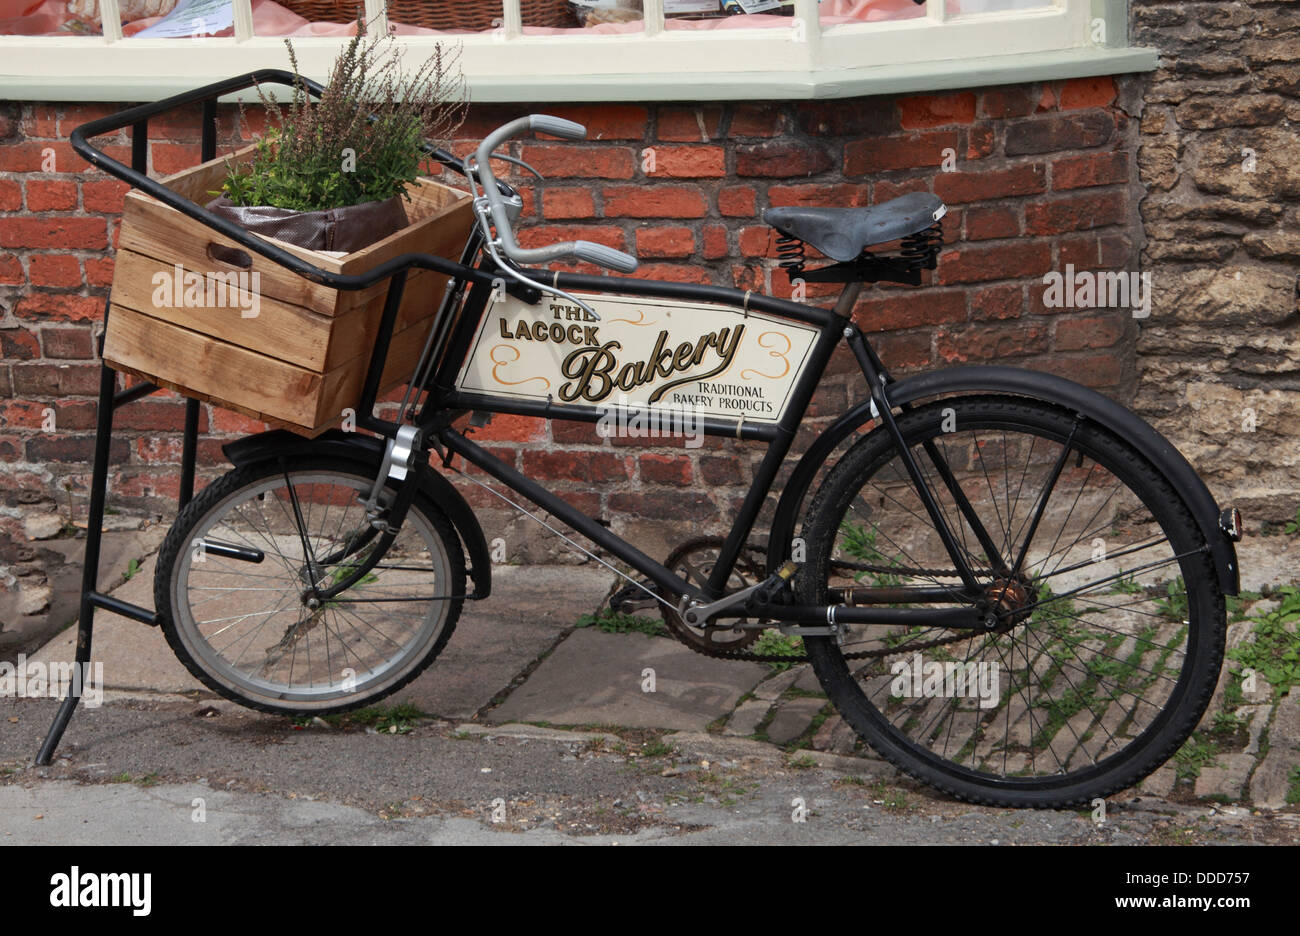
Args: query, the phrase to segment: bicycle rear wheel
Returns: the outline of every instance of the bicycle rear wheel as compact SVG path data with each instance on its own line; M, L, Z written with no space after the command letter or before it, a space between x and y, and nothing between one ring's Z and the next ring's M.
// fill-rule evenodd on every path
M1224 603L1203 536L1176 490L1124 439L1058 406L1021 398L976 395L943 400L903 413L897 423L980 587L976 596L946 603L953 608L982 599L996 615L995 627L977 632L917 627L855 627L842 644L828 638L805 638L810 660L827 694L847 722L885 758L919 779L965 800L1008 806L1057 807L1081 803L1129 787L1171 757L1194 729L1212 694L1222 660L1225 625ZM810 556L796 583L804 603L866 602L872 588L962 585L888 435L879 429L861 438L831 470L809 509L805 532ZM942 478L939 465L947 465L959 494Z
M154 592L167 641L190 672L219 694L254 709L285 714L318 714L349 710L389 695L416 677L446 645L461 610L466 578L463 553L457 534L435 504L418 494L392 547L357 584L315 608L310 606L310 583L326 587L356 571L377 541L360 501L368 495L374 480L368 467L313 457L263 462L234 470L207 487L181 512L160 549Z

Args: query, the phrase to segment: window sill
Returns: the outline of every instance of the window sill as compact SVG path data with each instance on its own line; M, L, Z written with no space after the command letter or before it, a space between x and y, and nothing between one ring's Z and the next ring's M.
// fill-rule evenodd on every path
M475 103L670 101L785 100L829 99L942 90L1147 71L1157 68L1159 54L1152 48L1084 48L896 65L753 72L706 72L672 71L666 74L538 75L523 80L514 76L471 78L471 98ZM153 101L251 68L222 56L205 60L225 67L212 75L197 69L185 75L146 76L0 75L0 100L41 101Z
M830 99L943 90L1150 71L1158 67L1158 54L1155 49L1137 48L1112 49L1090 48L1060 51L1026 53L937 62L844 69L826 68L804 73L677 73L670 75L602 75L598 84L561 75L532 79L523 88L517 81L478 79L471 84L474 102L542 102L796 100Z

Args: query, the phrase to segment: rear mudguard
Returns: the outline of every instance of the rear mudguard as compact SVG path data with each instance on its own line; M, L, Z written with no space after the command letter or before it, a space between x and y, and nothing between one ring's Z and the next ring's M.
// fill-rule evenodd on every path
M892 405L903 405L954 392L993 392L1027 397L1069 408L1126 439L1171 482L1184 500L1211 548L1221 589L1232 596L1239 592L1239 574L1234 544L1219 526L1220 507L1189 463L1171 443L1132 412L1104 396L1072 381L1040 372L997 366L970 366L927 372L890 384L888 394ZM788 558L800 510L819 467L845 439L873 419L870 401L865 401L843 415L815 440L796 466L779 499L768 544L768 570L775 570Z
M232 464L238 467L283 456L315 456L344 459L363 464L377 475L385 452L385 440L335 429L310 440L283 430L273 430L243 438L223 446L223 451ZM455 529L469 555L474 592L466 597L476 601L488 597L491 587L491 564L484 534L473 512L462 496L443 475L431 469L425 473L424 492L446 515Z

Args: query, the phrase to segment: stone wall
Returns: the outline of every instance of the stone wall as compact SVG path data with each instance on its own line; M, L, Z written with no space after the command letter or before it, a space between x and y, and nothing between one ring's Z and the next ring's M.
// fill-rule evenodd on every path
M1135 0L1132 42L1161 50L1161 70L1140 79L1141 114L1138 168L1147 195L1141 202L1143 270L1151 271L1155 295L1150 319L1141 323L1136 349L1140 376L1134 406L1179 446L1223 502L1241 506L1252 530L1293 517L1300 502L1300 317L1297 313L1297 270L1300 265L1300 55L1300 5L1294 2L1178 3Z

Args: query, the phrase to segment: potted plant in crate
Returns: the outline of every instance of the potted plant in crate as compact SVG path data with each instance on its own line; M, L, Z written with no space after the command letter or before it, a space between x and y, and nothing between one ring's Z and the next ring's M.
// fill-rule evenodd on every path
M460 124L466 107L456 54L437 49L417 70L403 74L401 53L391 36L368 37L359 21L357 34L338 55L323 96L314 102L298 79L298 62L288 41L295 82L287 105L262 94L270 128L260 141L239 151L161 180L162 184L330 272L358 275L399 254L417 252L457 258L473 220L470 195L419 175L425 141L445 142ZM325 429L359 399L388 284L346 293L310 283L142 193L133 190L126 198L104 350L107 363L160 384L313 436ZM445 277L424 269L409 274L383 379L385 387L400 383L412 370L431 316L436 313Z
M464 112L463 80L439 47L413 75L402 75L400 52L391 36L366 39L363 22L358 18L358 32L338 57L323 95L313 104L304 86L296 81L287 111L265 93L259 94L273 125L246 161L232 166L223 184L223 196L207 206L250 230L310 249L349 252L361 249L407 226L403 204L425 158L421 147L426 139L447 140L460 125ZM292 44L286 40L295 77L300 73Z

